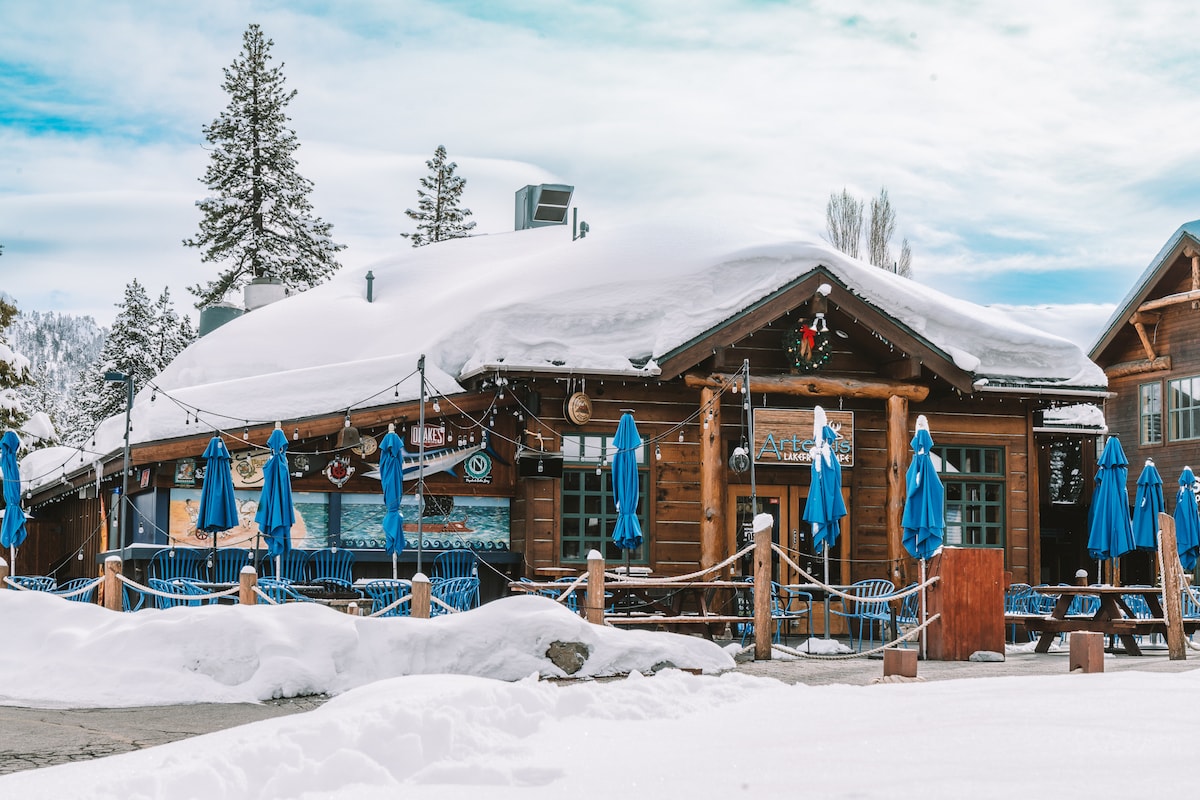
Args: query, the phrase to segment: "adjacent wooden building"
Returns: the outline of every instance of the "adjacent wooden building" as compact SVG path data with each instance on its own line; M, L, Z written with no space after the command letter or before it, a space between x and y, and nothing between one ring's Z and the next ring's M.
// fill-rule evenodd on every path
M624 557L612 544L611 440L623 410L632 411L642 438L640 513L646 540L630 561L660 575L678 575L720 563L741 548L756 512L774 516L776 540L815 575L820 573L803 513L810 480L809 451L815 405L838 427L847 517L833 555L833 576L842 582L877 576L907 584L916 574L900 543L906 471L917 414L928 418L946 491L947 542L961 546L997 548L1015 581L1069 580L1079 565L1055 537L1078 537L1086 522L1086 496L1076 476L1086 473L1098 430L1063 410L1107 397L1106 377L1076 346L813 244L782 243L672 264L668 276L631 283L627 293L598 273L585 288L555 289L544 258L566 273L639 253L636 239L615 249L554 240L555 231L526 231L423 248L395 270L373 269L376 297L428 259L453 253L462 265L497 263L496 247L529 299L480 310L457 332L427 343L441 377L424 396L425 430L418 428L423 397L410 375L350 408L338 400L290 419L262 395L246 424L214 424L201 386L170 384L141 388L134 411L132 512L123 535L112 531L122 452L109 451L98 479L91 465L54 451L26 459L34 520L20 572L94 574L103 552L144 553L174 544L209 546L186 514L199 492L203 450L216 427L241 467L241 498L252 502L273 417L289 435L294 490L305 528L292 531L300 546L350 546L366 573L391 571L383 554L376 444L393 423L415 453L423 436L428 454L453 468L428 477L424 518L414 505L404 507L410 542L402 569L416 569L416 520L422 519L422 560L445 548L469 547L498 574L518 576L581 570L590 549L600 549L614 564ZM269 315L286 338L289 303L320 300L325 286L235 319L210 335L214 354L253 318ZM340 287L327 290L368 327L378 311ZM347 365L330 364L310 376L323 393L351 374ZM252 546L252 521L217 544ZM645 247L645 275L653 276L667 246ZM361 437L357 446L338 445L348 423ZM530 268L523 274L521 246L528 241ZM185 398L190 419L169 405ZM417 358L396 352L391 361L415 364ZM781 580L794 581L791 569L777 567ZM205 343L187 357L203 359Z

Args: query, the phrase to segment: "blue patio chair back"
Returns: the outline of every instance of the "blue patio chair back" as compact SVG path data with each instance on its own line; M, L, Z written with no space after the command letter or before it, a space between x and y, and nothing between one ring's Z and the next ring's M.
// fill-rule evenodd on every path
M1035 609L1031 609L1031 605L1034 601L1032 586L1025 583L1013 583L1006 590L1004 596L1004 609L1006 614L1022 614L1037 613ZM1018 623L1014 621L1010 625L1012 642L1016 643Z
M306 571L309 555L309 551L304 550L292 549L279 558L280 563L279 570L281 574L275 574L278 559L267 557L263 558L263 574L273 578L295 583L305 583L308 579Z
M1093 616L1099 607L1100 602L1098 595L1077 595L1073 597L1067 613L1068 616Z
M329 548L312 551L308 557L306 569L306 579L312 583L332 583L349 588L353 586L353 566L355 558L353 552L344 548Z
M806 638L810 632L809 622L811 613L812 599L812 593L784 585L771 581L772 596L771 603L772 615L775 626L775 635L776 641L780 641L784 632L792 622L804 620L805 634Z
M470 576L454 578L431 580L431 591L433 595L449 606L459 611L466 611L479 606L479 578ZM431 610L431 614L448 613L446 609L435 603Z
M141 590L122 583L122 607L124 612L136 612L144 607L147 595Z
M56 589L56 582L53 577L45 576L30 576L18 575L9 577L13 582L29 590L51 592Z
M450 550L440 553L434 558L432 576L442 578L472 577L478 574L475 555L471 550Z
M211 572L213 582L220 583L237 583L240 579L240 574L243 567L251 564L251 554L248 549L240 548L219 548L216 553Z
M1044 584L1033 587L1028 601L1028 606L1030 613L1041 615L1046 615L1052 612L1059 596L1053 592L1053 587Z
M196 548L173 547L161 550L151 558L149 576L161 580L171 580L177 578L182 578L195 580L200 578L199 572L201 561L201 556Z
M210 601L195 596L206 594L205 590L192 581L181 578L166 580L155 578L150 578L147 585L156 591L168 593L173 596L152 595L158 608L169 608L179 606L200 606Z
M1182 590L1181 599L1181 615L1185 618L1200 618L1200 602L1197 601L1200 596L1200 590L1193 587L1186 587Z
M396 601L412 592L411 583L406 581L389 579L380 579L367 582L362 589L372 601L371 615L377 614L383 610L382 617L411 616L411 600L392 607Z
M258 588L274 602L278 604L289 602L313 602L312 600L295 590L292 586L292 581L268 577L258 579Z
M90 603L94 602L96 591L96 583L95 579L89 578L75 578L67 581L56 589L54 593L64 595L65 599L78 602ZM71 594L85 587L90 587L77 594Z
M873 645L875 625L879 626L881 643L884 637L885 626L891 620L891 612L888 598L895 590L894 583L885 579L865 579L856 582L846 589L847 594L853 595L853 598L843 598L841 610L830 609L833 613L847 618L847 627L851 637L852 644L857 640L857 649L862 652L864 640L868 638Z

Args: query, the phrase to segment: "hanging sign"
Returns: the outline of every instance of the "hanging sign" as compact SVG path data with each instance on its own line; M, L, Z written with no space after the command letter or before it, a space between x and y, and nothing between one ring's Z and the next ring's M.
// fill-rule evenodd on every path
M424 429L424 443L426 448L433 447L446 447L446 425L433 425L425 424ZM420 445L422 429L420 425L411 425L407 448L415 452Z
M813 446L813 409L785 409L755 408L753 415L754 438L753 447L754 463L760 465L792 465L809 466L811 462L810 452ZM827 423L842 437L831 445L843 468L852 467L854 462L854 439L853 412L826 410Z

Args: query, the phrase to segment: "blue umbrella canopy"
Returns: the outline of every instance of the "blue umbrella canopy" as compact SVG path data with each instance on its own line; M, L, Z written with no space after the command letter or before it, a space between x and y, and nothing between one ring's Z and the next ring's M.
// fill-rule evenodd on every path
M1157 548L1158 514L1165 511L1165 504L1162 480L1152 460L1148 458L1137 482L1135 505L1132 520L1132 532L1135 549L1154 552Z
M1194 490L1195 477L1190 467L1184 467L1179 480L1179 490L1176 496L1176 505L1174 513L1178 551L1182 567L1190 571L1195 569L1198 555L1200 555L1200 514Z
M840 462L833 451L833 444L840 436L827 424L824 412L820 405L814 408L814 446L811 450L811 483L802 518L812 525L813 545L815 552L819 553L835 545L840 534L840 521L847 513L842 494L842 479Z
M25 512L20 508L21 494L21 480L16 454L20 446L20 440L14 431L8 430L0 439L0 470L3 474L3 496L5 503L5 511L0 529L0 547L21 547L27 536Z
M1101 560L1117 558L1135 549L1127 492L1128 462L1117 437L1109 436L1098 462L1097 484L1093 497L1093 506L1090 512L1090 522L1087 548L1090 558Z
M932 459L933 442L925 415L919 415L917 422L916 431L911 442L913 457L906 474L906 500L902 518L903 537L902 542L906 550L913 558L928 559L943 545L945 522L944 488Z
M264 482L255 519L267 542L269 557L281 556L291 549L290 531L295 521L289 471L286 454L288 444L286 435L277 427L268 438L267 445L272 454L263 469Z
M231 529L239 524L239 518L235 500L231 468L231 457L221 437L213 436L202 456L206 461L206 465L196 525L198 530L214 533Z
M617 512L617 519L612 536L613 541L619 548L629 551L641 546L643 536L637 512L639 497L639 477L636 457L637 449L643 444L632 415L627 412L622 414L613 443L616 451L612 461L612 476Z
M385 535L385 549L393 555L397 555L406 548L406 542L403 530L403 517L400 512L401 499L403 490L403 463L404 441L393 431L389 431L380 442L379 449L380 453L379 466L385 509L382 525Z

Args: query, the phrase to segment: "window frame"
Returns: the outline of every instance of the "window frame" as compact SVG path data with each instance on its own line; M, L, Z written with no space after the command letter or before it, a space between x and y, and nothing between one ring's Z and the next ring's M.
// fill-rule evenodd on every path
M1164 443L1164 425L1163 385L1161 380L1139 384L1138 389L1138 411L1139 443L1144 446L1160 445ZM1147 410L1148 400L1157 402L1157 411ZM1147 390L1157 390L1157 398L1147 398ZM1149 435L1156 432L1157 436L1153 438Z
M1166 388L1167 440L1173 442L1184 442L1200 440L1200 376L1192 376L1168 379ZM1176 398L1180 396L1188 397L1192 402L1186 406L1177 405ZM1184 394L1181 389L1173 388L1181 385L1185 382L1189 382L1189 394ZM1186 418L1189 435L1181 435L1180 431Z
M1006 451L1005 447L963 444L959 445L935 445L932 450L939 475L945 490L944 506L946 523L944 544L965 547L1007 548L1006 518L1007 514L1007 494ZM947 469L953 460L946 455L952 451L955 455L954 464L965 466L975 463L978 469ZM952 541L952 532L956 528L958 541ZM974 460L968 457L968 453L974 454ZM991 467L992 458L995 466Z
M611 537L617 514L612 481L611 456L617 451L612 442L616 434L592 432L562 434L562 450L564 458L563 476L560 482L560 501L558 555L560 562L565 564L586 563L587 552L595 548L604 554L606 562L623 562L626 554L612 543ZM649 543L650 535L649 504L650 473L647 455L648 446L644 443L635 454L639 475L639 492L638 515L643 534L643 544L629 555L630 564L645 565L649 563ZM599 530L598 534L588 534L593 518ZM589 499L599 499L599 511L594 503L588 503ZM576 545L568 555L567 546L570 542Z

